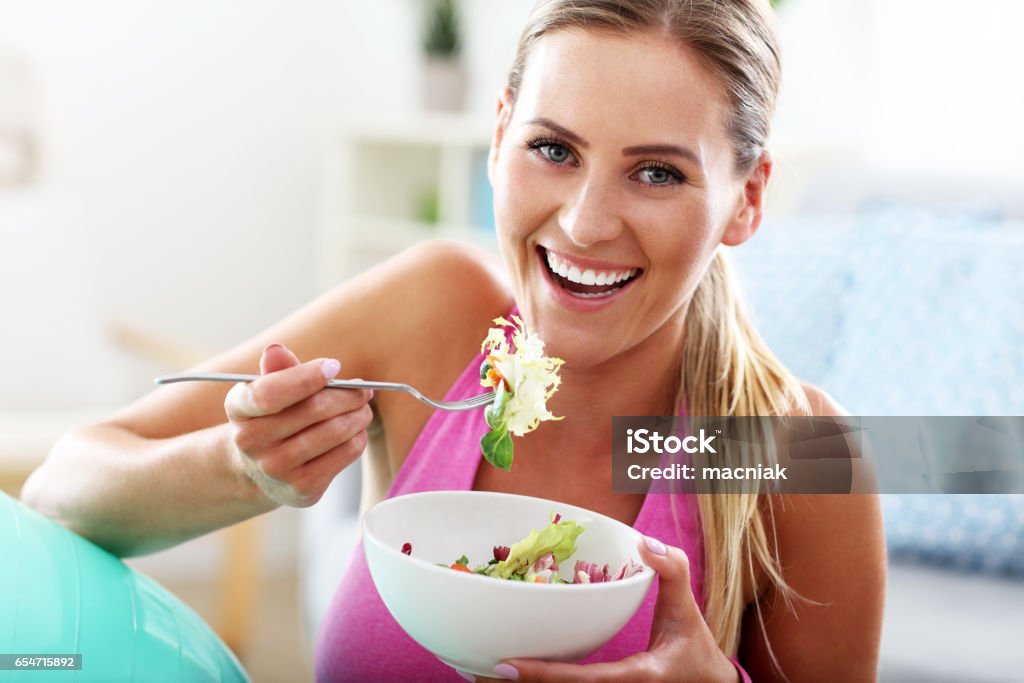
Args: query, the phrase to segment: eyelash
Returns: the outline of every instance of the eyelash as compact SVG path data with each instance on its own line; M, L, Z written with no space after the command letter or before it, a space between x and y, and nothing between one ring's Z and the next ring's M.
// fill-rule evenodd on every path
M543 160L557 166L565 165L550 160L541 150L545 147L556 146L564 148L570 155L575 156L570 147L559 140L553 138L543 137L539 137L531 140L527 142L527 148L538 153Z
M669 174L677 183L681 183L685 182L685 178L682 173L669 163L661 160L650 162L638 170L641 171L651 169L657 169L662 170ZM663 185L656 184L653 186L661 186Z
M569 146L558 139L547 137L540 137L527 141L526 148L537 153L544 162L557 166L562 166L566 164L553 161L542 151L544 147L557 146L565 149L574 158L575 154ZM662 170L669 174L676 182L662 184L638 182L647 187L667 187L684 183L686 179L684 175L668 162L658 160L648 162L633 174L647 170L654 169Z

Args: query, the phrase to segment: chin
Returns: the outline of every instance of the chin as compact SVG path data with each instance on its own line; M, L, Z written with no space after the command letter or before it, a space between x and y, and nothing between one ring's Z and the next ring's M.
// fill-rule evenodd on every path
M607 329L602 327L582 328L562 316L554 315L531 316L527 319L544 344L545 352L547 356L560 358L566 362L566 368L583 369L595 367L605 362L615 355L619 340L610 337Z

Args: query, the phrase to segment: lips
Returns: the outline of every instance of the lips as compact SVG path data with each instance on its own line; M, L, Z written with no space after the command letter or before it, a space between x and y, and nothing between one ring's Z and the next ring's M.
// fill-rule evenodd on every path
M643 273L643 269L632 267L621 267L589 261L576 260L565 255L552 252L542 247L538 247L538 252L551 280L559 287L571 295L581 299L598 299L611 296L627 287Z

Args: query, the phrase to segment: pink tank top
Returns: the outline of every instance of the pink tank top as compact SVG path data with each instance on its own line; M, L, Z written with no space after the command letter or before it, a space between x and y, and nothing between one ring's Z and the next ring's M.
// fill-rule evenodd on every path
M355 548L321 626L316 649L316 680L320 682L387 683L394 681L443 681L459 683L464 679L405 634L386 608L371 580L361 541ZM478 443L488 428L480 411L452 412L436 411L426 423L389 489L387 497L433 490L472 490L477 468L483 462ZM691 560L691 588L702 606L703 544L695 496L647 494L633 526L639 532L683 549ZM615 661L647 648L658 585L657 577L640 608L617 635L581 663ZM483 357L479 356L469 363L444 400L458 400L480 393L479 370ZM680 519L674 523L671 498L675 496Z

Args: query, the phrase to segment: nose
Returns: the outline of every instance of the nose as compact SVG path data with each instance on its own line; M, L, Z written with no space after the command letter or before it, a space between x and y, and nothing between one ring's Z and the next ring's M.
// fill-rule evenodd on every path
M590 178L581 184L559 214L559 226L577 247L589 247L600 242L614 240L622 231L624 226L619 210L622 206L615 195L614 189L596 179Z

